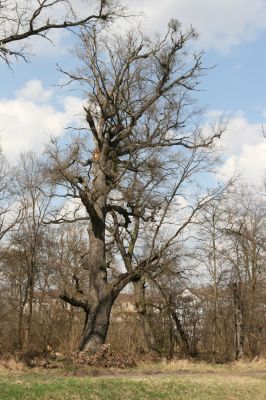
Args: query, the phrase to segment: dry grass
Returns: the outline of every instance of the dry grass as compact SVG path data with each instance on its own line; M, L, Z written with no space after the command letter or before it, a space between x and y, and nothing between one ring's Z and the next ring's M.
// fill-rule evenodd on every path
M237 371L249 372L264 371L266 372L266 359L264 358L254 361L241 361L235 362L231 364L230 365L231 368Z
M149 362L151 363L144 362L139 364L137 371L141 373L167 373L171 374L180 373L228 373L233 372L237 373L260 372L266 372L266 359L262 359L260 360L251 362L247 361L242 361L225 364L212 364L204 362L194 362L187 360L177 360L169 361L165 360L155 363Z
M147 374L151 375L160 374L175 375L180 373L197 374L210 374L220 373L229 374L231 373L236 374L247 373L266 372L266 359L263 358L258 360L250 362L251 361L242 361L225 364L212 364L204 362L184 360L176 360L170 361L164 360L156 362L140 362L137 367L130 369L109 368L107 369L97 367L97 375L122 375ZM24 363L15 358L10 358L5 360L0 360L0 372L11 371L15 373L27 373L29 370ZM88 367L85 368L89 376L91 372L95 372L95 367ZM43 369L41 368L34 368L35 371ZM64 369L64 364L62 364L62 373Z
M2 373L7 371L11 371L15 373L21 373L26 371L27 369L24 363L23 363L19 361L15 359L17 358L10 358L6 360L0 360L0 372Z

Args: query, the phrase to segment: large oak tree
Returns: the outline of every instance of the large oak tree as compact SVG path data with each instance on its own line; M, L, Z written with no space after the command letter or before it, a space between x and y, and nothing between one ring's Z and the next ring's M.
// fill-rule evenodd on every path
M190 94L197 88L199 76L204 69L202 65L202 54L187 54L189 42L197 36L193 29L183 33L177 21L171 21L166 35L162 39L157 36L153 39L148 38L139 30L132 30L123 37L103 30L84 30L81 36L81 44L78 52L81 62L79 70L74 73L64 72L71 83L82 85L86 97L85 112L86 125L77 132L73 131L60 144L55 140L48 151L50 160L48 171L50 178L58 187L58 197L75 199L78 208L71 213L54 214L53 222L64 223L80 220L87 221L89 249L81 258L81 268L79 276L72 276L60 297L72 305L83 309L86 317L84 330L79 349L93 352L105 341L113 302L129 282L136 282L148 271L154 271L162 266L183 229L191 222L196 212L210 197L210 193L193 203L178 223L175 223L175 205L182 192L180 187L189 184L195 171L202 171L210 168L210 153L214 140L220 137L222 130L220 126L208 133L195 124L196 114ZM142 236L151 233L147 252L142 244ZM165 225L172 223L171 229L165 229ZM121 267L115 268L118 263Z

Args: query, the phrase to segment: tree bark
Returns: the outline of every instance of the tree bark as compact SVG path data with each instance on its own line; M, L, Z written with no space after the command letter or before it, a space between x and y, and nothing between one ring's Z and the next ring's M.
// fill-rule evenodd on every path
M216 361L216 346L217 328L217 300L218 294L217 287L217 283L216 279L215 279L214 284L214 306L213 315L212 338L212 363L214 364ZM215 270L215 278L216 278L216 268Z
M234 299L235 307L235 359L238 360L242 359L244 356L244 344L245 338L244 334L243 315L243 304L241 283L237 284L238 283L234 283L233 286Z
M156 344L156 339L153 331L153 327L151 325L147 311L147 307L145 295L145 280L146 279L142 278L134 284L134 287L136 299L136 307L138 315L146 342L148 346L149 351L158 353L158 350Z
M85 322L84 331L79 346L79 351L84 351L90 354L94 354L105 341L109 324L110 318L111 309L116 297L112 295L107 295L103 300L99 301L99 304L93 309L89 313Z
M85 325L79 348L80 351L85 351L89 353L95 353L98 349L105 341L109 324L111 309L114 302L119 292L112 291L108 286L107 278L106 253L106 244L105 242L106 228L107 199L110 188L107 176L105 172L107 168L108 144L105 141L99 150L97 147L94 153L93 172L94 178L92 191L81 190L81 199L87 210L90 217L90 222L88 230L89 238L89 256L88 263L85 267L88 271L88 286L86 289L86 300L87 308L85 309L86 315Z
M190 355L192 355L192 350L191 352L190 347L188 339L186 334L178 317L176 314L176 312L172 311L171 314L172 318L174 322L178 333L180 337L181 343L181 349L185 356Z
M31 341L32 322L33 308L33 303L34 283L34 272L35 266L33 262L31 261L30 263L28 275L28 287L27 289L28 293L28 297L27 302L28 306L26 322L25 330L24 345L25 350L29 350L29 348Z

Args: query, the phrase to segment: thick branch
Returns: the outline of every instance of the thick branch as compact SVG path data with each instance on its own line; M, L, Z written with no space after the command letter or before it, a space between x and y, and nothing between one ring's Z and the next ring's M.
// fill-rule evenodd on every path
M59 296L60 299L75 307L81 308L86 312L90 311L89 310L89 307L87 303L85 302L83 302L67 295L65 292L64 294L60 295Z

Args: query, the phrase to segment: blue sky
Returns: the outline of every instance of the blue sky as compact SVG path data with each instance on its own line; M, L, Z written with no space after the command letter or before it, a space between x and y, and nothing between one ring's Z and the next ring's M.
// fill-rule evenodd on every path
M143 12L143 25L147 32L164 31L170 18L178 18L185 28L192 24L200 34L194 50L205 49L204 64L208 67L217 66L208 71L202 79L201 92L197 94L200 105L206 109L206 121L214 116L225 115L229 121L227 131L222 141L225 159L222 172L229 177L235 170L242 173L247 181L259 184L266 169L266 141L262 134L262 125L266 123L266 0L260 0L174 0L134 0L136 1L124 0L135 13ZM42 40L31 41L31 51L37 55L31 57L31 63L26 63L21 60L10 70L2 63L0 67L1 80L0 97L0 139L4 150L11 162L17 159L20 152L30 150L40 152L48 141L50 135L63 135L64 127L71 124L75 115L81 110L82 103L77 93L64 91L54 87L63 77L56 69L56 62L67 69L75 65L75 57L71 51L71 38L67 32L57 32L52 34L55 43L54 47Z
M207 72L205 77L202 80L202 86L205 90L201 97L201 101L206 104L208 108L220 109L230 113L241 111L247 116L250 122L260 122L266 103L266 78L265 74L266 68L266 33L262 32L256 39L251 42L241 44L226 54L220 53L214 50L207 50L204 58L207 65L215 65L215 68Z

